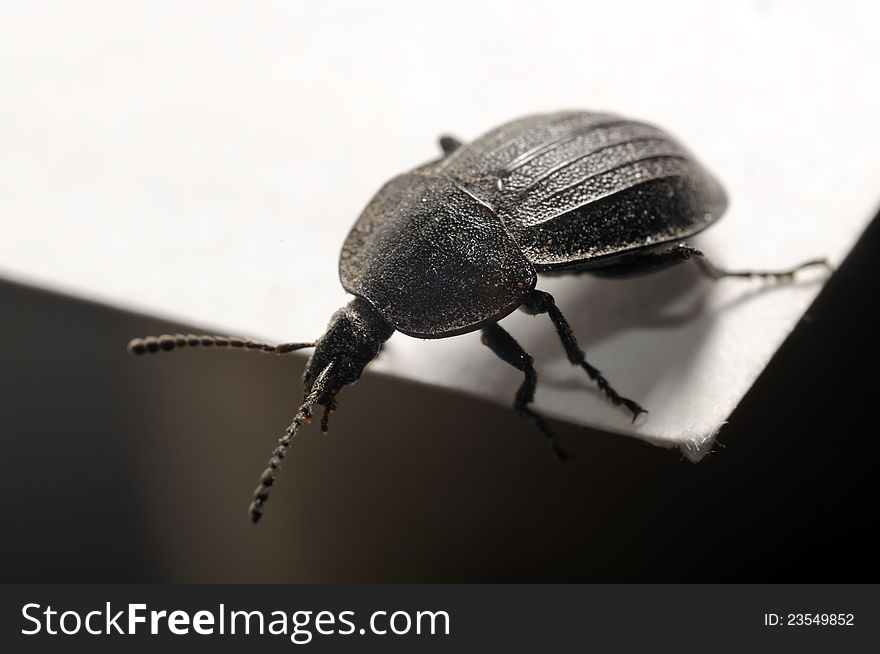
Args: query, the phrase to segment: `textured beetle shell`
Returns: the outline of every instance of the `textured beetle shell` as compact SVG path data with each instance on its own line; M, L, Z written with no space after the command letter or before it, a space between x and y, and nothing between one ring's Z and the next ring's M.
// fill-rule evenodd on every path
M573 111L527 117L502 125L456 151L436 165L437 172L455 179L492 208L538 270L596 267L632 251L688 238L716 221L726 208L726 197L720 185L683 146L660 128L608 114Z
M443 337L465 332L508 314L520 305L536 283L535 270L492 211L466 193L449 179L418 174L407 174L394 178L383 187L366 208L345 242L340 259L340 276L345 290L369 300L395 328L410 335L428 338Z
M678 142L657 127L607 114L572 111L530 116L502 125L446 156L391 180L379 191L356 222L343 247L340 259L340 277L345 290L369 300L396 329L414 336L437 338L468 332L503 317L519 306L535 285L537 271L599 268L644 250L683 240L711 225L726 209L726 198L719 184Z

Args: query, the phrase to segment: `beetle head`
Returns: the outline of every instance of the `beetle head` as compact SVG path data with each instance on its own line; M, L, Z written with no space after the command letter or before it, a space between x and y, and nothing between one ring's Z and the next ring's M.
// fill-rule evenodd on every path
M307 365L303 380L305 397L311 392L318 376L332 363L332 371L328 373L324 387L316 403L325 406L326 410L333 410L333 398L341 388L358 380L366 365L376 357L383 343L390 337L394 330L369 302L357 297L346 306L334 313L323 336L316 341L314 351Z
M346 306L334 313L324 334L315 344L315 349L307 365L304 377L304 400L293 421L279 441L254 493L254 498L250 508L250 515L253 522L257 522L262 515L263 507L282 461L293 438L303 423L310 421L313 408L321 404L324 408L321 424L322 431L327 432L329 415L336 407L335 396L343 387L356 381L361 375L367 364L375 358L384 342L390 337L394 330L368 301L357 297Z

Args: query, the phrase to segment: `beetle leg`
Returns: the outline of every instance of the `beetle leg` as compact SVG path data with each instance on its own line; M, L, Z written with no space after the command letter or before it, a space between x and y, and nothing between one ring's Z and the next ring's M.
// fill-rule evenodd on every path
M684 260L693 257L699 269L704 275L714 280L720 279L724 277L737 277L742 278L757 277L773 279L778 282L789 282L793 280L795 273L805 268L821 266L831 270L831 266L827 259L815 259L804 262L787 270L775 271L730 271L719 267L712 263L701 250L685 245L680 245L676 248Z
M702 251L686 244L679 244L671 248L642 256L630 263L628 267L637 272L651 272L693 259L701 273L711 279L716 280L726 277L746 278L757 277L774 280L778 282L789 282L793 280L795 273L805 268L822 266L830 270L832 265L825 259L817 259L809 260L789 269L777 271L731 271L721 268L710 261ZM601 269L597 269L597 274L602 274Z
M713 264L702 251L685 244L677 244L666 249L638 255L621 262L609 264L601 267L587 269L582 271L601 277L622 278L654 273L693 259L702 274L713 280L729 277L743 278L756 277L772 279L780 283L792 281L795 273L805 268L822 266L832 271L832 267L826 259L816 259L807 261L790 269L778 271L728 271Z
M520 416L532 420L547 440L556 457L561 460L569 458L567 453L557 442L552 431L543 417L528 406L533 402L537 380L537 374L534 368L533 359L509 333L497 324L492 324L482 329L481 341L502 360L524 373L525 377L515 396L514 408Z
M463 145L462 141L450 135L442 135L439 139L439 143L444 155L449 155Z
M530 294L521 308L524 312L534 315L547 313L554 325L570 362L574 365L580 366L597 385L602 392L616 405L623 405L632 413L634 422L638 415L647 411L636 402L619 394L604 377L599 370L587 362L585 352L580 348L569 324L557 306L552 295L536 289Z

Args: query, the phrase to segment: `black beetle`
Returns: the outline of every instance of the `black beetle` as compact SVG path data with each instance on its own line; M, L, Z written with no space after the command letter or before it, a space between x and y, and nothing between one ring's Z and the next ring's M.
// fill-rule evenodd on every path
M654 126L605 113L569 111L527 117L504 124L466 145L447 135L440 139L443 156L387 182L362 212L343 245L339 265L341 285L356 298L333 315L324 335L313 343L268 344L231 337L169 335L132 340L128 349L137 354L190 346L228 346L282 354L314 346L304 374L304 401L272 454L250 506L251 520L258 521L284 455L301 424L308 421L316 404L324 407L321 426L324 432L339 390L356 381L395 330L419 338L444 338L482 329L482 343L526 376L515 397L514 409L535 423L560 459L565 457L544 419L531 408L537 379L531 356L497 322L518 308L532 315L548 313L572 365L580 366L614 404L624 407L635 417L646 411L636 402L618 394L601 373L589 363L551 295L536 289L537 273L583 273L617 277L654 272L693 258L702 272L714 279L726 276L789 279L803 267L828 264L816 259L778 272L729 272L712 265L701 252L683 242L715 222L726 209L726 195L717 181L669 134Z

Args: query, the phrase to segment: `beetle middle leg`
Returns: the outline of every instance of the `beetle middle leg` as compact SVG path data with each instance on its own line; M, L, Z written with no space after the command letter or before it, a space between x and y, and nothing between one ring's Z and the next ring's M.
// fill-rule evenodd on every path
M524 373L525 378L515 395L514 408L520 416L532 420L547 440L556 457L563 461L569 458L565 450L558 444L552 431L544 418L528 406L533 402L537 381L537 375L533 363L533 359L509 333L497 324L492 324L482 329L481 341L488 347L502 360Z
M520 308L530 315L548 314L555 327L569 360L573 365L580 366L597 385L607 398L615 405L622 405L632 413L634 422L638 415L647 411L636 402L619 394L604 377L599 370L586 361L586 354L580 347L568 322L556 305L552 294L535 289Z

